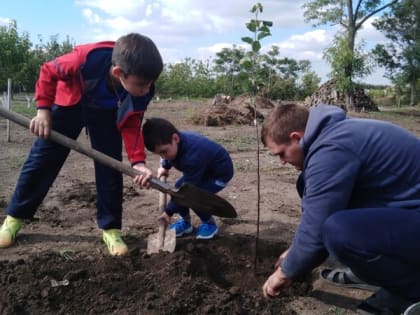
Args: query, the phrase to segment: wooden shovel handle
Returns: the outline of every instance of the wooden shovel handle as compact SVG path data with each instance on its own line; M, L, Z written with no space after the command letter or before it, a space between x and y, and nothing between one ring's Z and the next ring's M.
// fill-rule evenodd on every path
M51 129L49 139L63 146L76 151L124 174L133 177L144 174L136 169L113 158L101 152L89 147ZM24 127L29 128L30 123L30 119L17 113L10 111L0 106L0 115ZM156 178L151 178L149 181L152 188L162 191L169 194L173 193L172 188L167 184L160 181Z
M162 212L165 210L167 203L167 194L161 191L159 191L159 211ZM167 177L165 176L160 176L159 180L164 183L166 184L167 180Z
M165 233L167 226L167 224L165 220L161 219L160 221L159 219L159 225L158 234L159 244L160 248L163 248L165 239ZM167 204L167 194L161 191L159 191L159 212L160 214L164 212ZM166 183L167 177L162 175L159 179L161 182Z

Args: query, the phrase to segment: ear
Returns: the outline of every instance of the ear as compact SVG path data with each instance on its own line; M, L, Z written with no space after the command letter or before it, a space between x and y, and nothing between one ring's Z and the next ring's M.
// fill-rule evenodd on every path
M291 132L289 136L291 141L295 141L299 142L303 137L304 136L304 132L302 131L293 131L295 132Z
M111 74L117 79L118 79L124 75L122 74L124 74L122 70L119 66L114 66L114 64L111 68Z
M172 136L172 141L176 143L177 144L179 144L180 140L180 138L178 134L176 133L175 132Z

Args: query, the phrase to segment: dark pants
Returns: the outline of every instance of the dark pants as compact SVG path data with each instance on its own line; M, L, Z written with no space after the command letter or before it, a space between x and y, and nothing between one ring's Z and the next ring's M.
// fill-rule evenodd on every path
M51 141L37 138L32 147L28 157L22 168L13 196L6 210L7 214L17 218L26 219L32 218L57 176L71 150ZM51 113L52 123L52 129L73 139L77 139L83 127L86 126L93 148L121 161L122 157L122 143L121 136L116 127L116 112L112 110L102 110L83 107L79 105L67 107L54 106ZM116 228L121 228L122 206L122 189L123 185L122 174L95 161L95 170L97 197L97 219L99 228L103 229Z
M324 243L330 255L345 265L351 268L355 275L368 283L383 287L390 292L410 300L416 301L420 300L420 209L409 210L389 208L371 208L367 209L355 209L336 212L327 219L323 227L323 235Z
M223 181L218 179L210 178L204 180L200 183L194 185L199 188L212 193L217 193L227 186L227 181ZM189 215L189 208L187 207L181 206L170 200L167 207L166 212L170 214L178 213L181 217L185 217ZM202 222L207 222L211 217L211 215L206 213L201 212L199 209L193 209ZM184 182L184 176L181 176L175 184L175 188L180 188Z

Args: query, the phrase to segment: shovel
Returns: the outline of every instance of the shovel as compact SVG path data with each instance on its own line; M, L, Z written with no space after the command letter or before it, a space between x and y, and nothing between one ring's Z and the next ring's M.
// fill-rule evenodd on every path
M198 210L204 213L220 217L231 218L237 217L237 213L231 204L221 197L187 183L185 183L178 189L172 187L168 184L154 177L150 179L151 187L171 196L171 200L185 207ZM85 145L63 135L51 129L49 139L65 147L72 149L93 159L128 176L134 177L138 175L142 175L142 173L128 165L121 162ZM26 117L8 110L0 106L0 115L24 127L29 128L30 120Z
M148 235L147 248L147 254L150 255L155 253L159 253L161 251L167 251L171 253L174 252L176 245L176 233L175 229L166 229L167 227L165 220L159 220L159 226L158 233ZM164 212L166 207L167 201L167 196L164 192L159 192L159 213ZM166 177L163 177L163 181L166 182Z

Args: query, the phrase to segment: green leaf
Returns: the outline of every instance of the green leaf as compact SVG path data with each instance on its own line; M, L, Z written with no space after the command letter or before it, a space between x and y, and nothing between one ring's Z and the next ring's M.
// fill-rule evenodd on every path
M255 20L251 20L250 22L246 23L246 27L252 32L255 32L257 28L257 24Z
M252 50L253 52L257 52L261 49L261 45L259 41L254 41L252 45Z
M245 57L240 60L240 64L243 68L248 69L252 69L252 62L250 58L249 57Z
M264 32L270 33L270 31L268 27L267 26L263 26L259 28L259 31Z
M261 32L257 35L257 39L260 40L268 36L271 36L271 33L267 32Z
M241 39L242 41L247 43L251 45L252 45L253 41L254 40L250 37L242 37Z
M272 27L273 26L273 22L271 21L262 21L263 25L268 27Z

